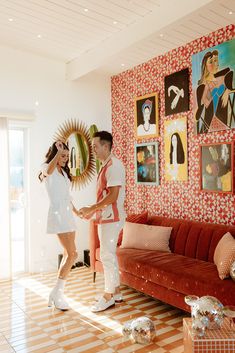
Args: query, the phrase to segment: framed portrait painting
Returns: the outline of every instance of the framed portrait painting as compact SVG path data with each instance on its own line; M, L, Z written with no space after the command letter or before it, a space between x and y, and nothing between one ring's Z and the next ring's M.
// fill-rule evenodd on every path
M180 118L172 120L165 121L164 130L164 148L165 170L165 179L168 181L187 181L188 177L188 171L187 148L187 122L186 117L180 117Z
M135 144L135 163L136 179L136 183L138 184L155 185L159 185L159 180L158 157L158 142L150 142L152 143Z
M231 129L235 127L235 79L234 75L235 65L234 55L235 49L235 39L207 49L192 56L192 77L193 99L193 106L195 121L196 133L198 134Z
M232 141L227 143L219 143L200 145L200 182L202 191L206 191L228 193L233 193L234 187L234 145Z
M174 73L165 77L165 115L167 116L169 115L187 111L189 110L189 69L187 68L185 69Z
M135 98L135 134L137 139L149 138L158 136L158 96L156 92L151 94Z

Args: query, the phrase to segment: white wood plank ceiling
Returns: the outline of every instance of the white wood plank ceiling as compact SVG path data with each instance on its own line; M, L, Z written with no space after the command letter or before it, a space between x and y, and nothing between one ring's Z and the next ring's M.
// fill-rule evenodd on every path
M0 45L23 50L67 63L67 78L75 79L93 70L97 70L111 74L115 74L141 63L219 28L234 22L235 16L235 0L86 0L0 0Z

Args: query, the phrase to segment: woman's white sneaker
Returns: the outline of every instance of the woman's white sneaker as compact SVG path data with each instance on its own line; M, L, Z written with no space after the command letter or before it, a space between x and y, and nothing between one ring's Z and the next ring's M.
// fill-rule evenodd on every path
M69 310L69 306L65 299L63 292L61 290L57 290L53 289L49 296L48 307L50 307L54 305L56 309L58 309L62 311L66 311Z

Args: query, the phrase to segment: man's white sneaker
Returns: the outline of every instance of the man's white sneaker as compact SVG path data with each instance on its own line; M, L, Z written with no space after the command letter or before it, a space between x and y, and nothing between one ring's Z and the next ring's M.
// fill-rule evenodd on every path
M115 301L115 303L121 303L123 301L123 297L121 293L116 293L118 294L113 294L113 297ZM100 299L100 297L101 299L103 295L101 294L96 296L95 297L95 301L99 301Z
M100 312L105 310L109 308L114 306L115 305L115 301L113 297L110 300L106 301L104 297L100 297L100 298L96 303L95 302L91 308L91 311L94 312Z
M95 296L95 300L97 303L100 299L101 298L103 297L103 294L100 294Z
M116 303L121 303L123 301L123 297L121 293L116 293L118 294L114 294L113 297Z

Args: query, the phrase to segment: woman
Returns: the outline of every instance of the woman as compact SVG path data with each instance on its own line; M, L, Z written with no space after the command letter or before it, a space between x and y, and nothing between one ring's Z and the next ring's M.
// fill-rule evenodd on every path
M54 305L57 309L64 310L68 310L69 307L64 297L64 289L67 277L73 264L77 258L77 254L75 242L75 222L73 216L73 212L77 215L77 211L71 201L70 191L69 193L71 178L70 171L68 166L69 154L69 150L67 146L60 141L56 141L49 149L46 155L46 161L42 166L42 170L39 176L40 181L44 181L46 186L50 202L47 224L47 233L57 234L60 242L64 250L63 258L59 269L57 282L50 294L48 306Z

